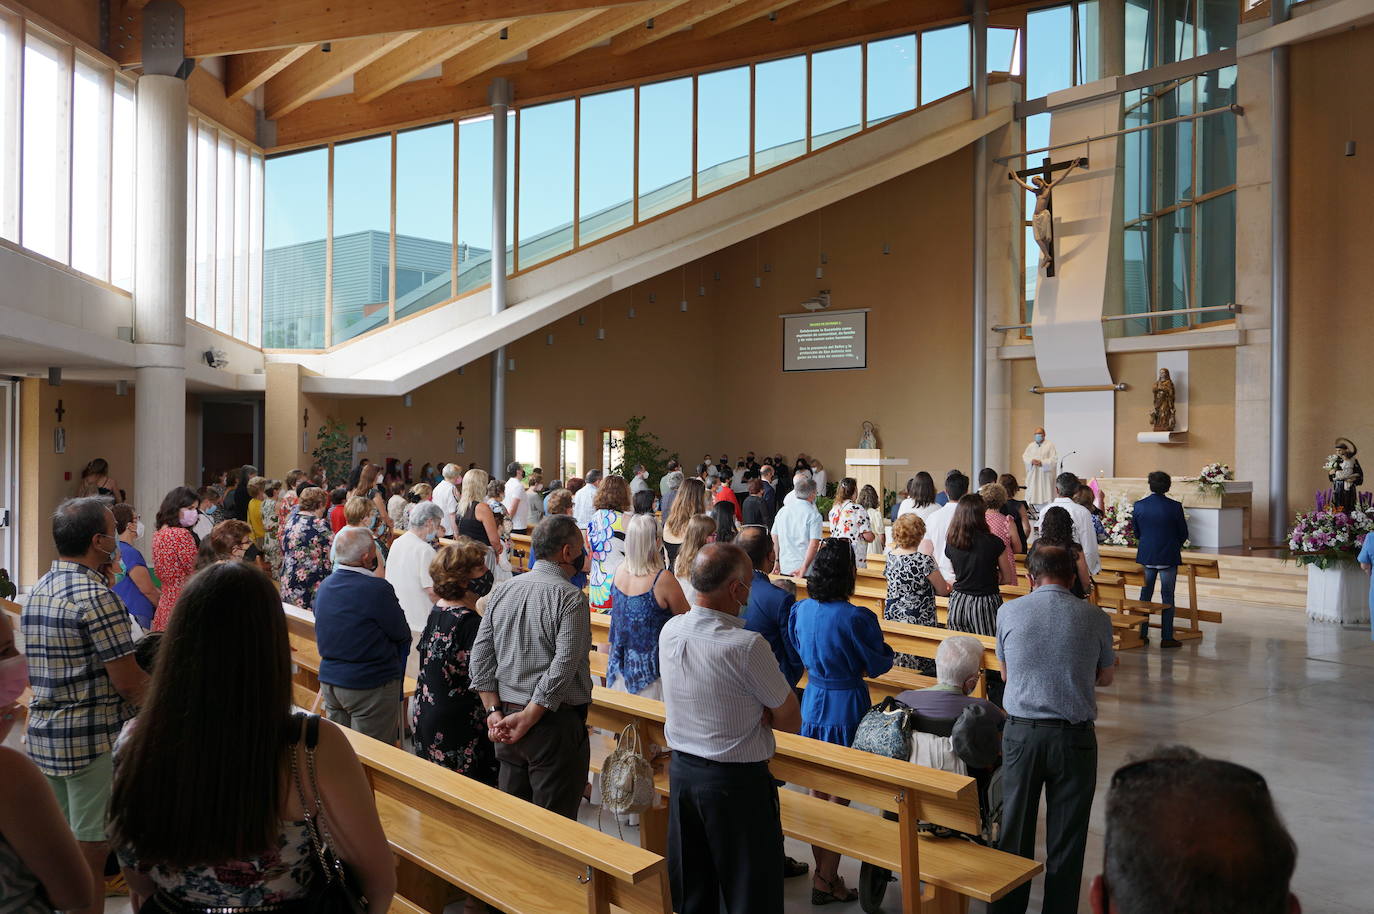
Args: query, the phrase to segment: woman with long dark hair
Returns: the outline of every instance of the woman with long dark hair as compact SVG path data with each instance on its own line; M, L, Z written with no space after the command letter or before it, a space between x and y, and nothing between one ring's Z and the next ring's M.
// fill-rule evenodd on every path
M154 567L162 589L153 622L153 630L158 631L165 629L174 610L183 584L195 571L199 541L192 529L200 518L198 507L200 501L195 491L188 487L182 486L173 489L165 496L157 513L151 551Z
M358 477L350 488L350 494L362 497L369 500L377 510L377 518L380 522L379 538L389 545L390 539L390 521L383 489L378 483L382 468L378 465L369 463L365 466L359 466Z
M920 471L908 482L906 498L900 503L897 514L898 517L908 513L916 513L925 523L940 507L936 502L936 493L933 477L926 471Z
M738 533L738 527L735 520L734 508L727 502L722 501L714 504L710 513L716 524L716 534L715 541L722 543L733 543Z
M137 904L157 894L157 901L142 910L176 910L178 905L198 907L282 905L303 901L319 888L300 797L292 784L292 754L311 808L321 801L333 848L358 877L371 914L387 912L395 890L394 864L364 770L338 726L321 720L314 767L320 794L313 796L299 722L293 719L290 645L277 591L265 575L239 562L225 562L210 566L189 582L161 645L151 686L131 736L119 746L110 810L111 834Z
M864 678L884 675L894 664L894 651L885 642L875 614L850 602L855 589L857 568L851 540L830 536L821 542L807 578L808 599L795 603L787 634L807 669L810 681L803 695L801 735L845 746L851 745L858 726L871 701ZM812 904L853 901L857 896L838 875L839 852L813 846L815 865ZM846 805L848 801L814 790L812 795Z
M1022 544L1028 544L1031 527L1028 507L1026 501L1015 498L1021 490L1021 486L1015 476L1011 474L1002 474L998 481L1007 494L1007 500L1000 511L1011 519Z
M245 465L239 468L237 484L231 491L226 494L223 505L228 517L218 518L222 520L231 518L243 521L248 521L249 503L253 497L249 490L249 483L253 477L257 475L257 469L251 465Z
M947 535L945 552L955 571L955 579L949 599L947 628L977 634L995 636L997 612L1003 602L1000 590L1000 585L1015 583L1015 570L1011 553L1004 541L990 530L986 518L987 506L980 495L969 493L959 499Z
M1074 539L1074 528L1072 518L1064 508L1056 506L1047 509L1042 516L1039 535L1031 549L1040 546L1057 546L1068 550L1074 560L1077 571L1076 578L1071 589L1072 594L1081 599L1086 598L1090 592L1093 585L1091 573L1086 563L1082 548ZM1029 584L1034 587L1033 579Z

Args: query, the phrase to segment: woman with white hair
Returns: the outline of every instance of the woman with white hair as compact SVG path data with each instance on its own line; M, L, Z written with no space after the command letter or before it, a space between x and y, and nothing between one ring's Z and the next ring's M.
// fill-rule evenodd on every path
M661 700L658 642L661 630L670 616L687 612L690 606L677 580L672 574L665 574L658 521L651 515L634 515L628 520L623 558L612 579L611 594L610 656L606 678L611 688Z
M419 633L424 631L434 599L429 569L432 564L440 535L443 515L442 509L433 502L420 502L413 506L407 531L394 541L388 562L386 577L393 587L412 631Z

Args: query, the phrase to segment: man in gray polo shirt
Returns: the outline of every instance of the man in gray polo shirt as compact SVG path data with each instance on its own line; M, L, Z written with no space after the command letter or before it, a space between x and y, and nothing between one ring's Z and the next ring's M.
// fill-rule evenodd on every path
M1104 611L1073 596L1069 589L1076 573L1073 556L1063 548L1045 546L1032 550L1027 566L1036 586L1032 593L1002 606L997 618L997 652L1006 682L1004 706L1008 716L1003 735L1003 822L1000 849L1033 859L1040 794L1045 791L1047 808L1047 855L1042 914L1075 914L1077 910L1089 818L1095 789L1097 760L1095 687L1112 685L1116 665L1110 623ZM991 914L1024 914L1029 898L1029 882L991 905Z
M722 896L727 914L780 914L783 910L783 846L776 784L767 765L775 750L774 729L796 733L801 723L799 704L765 639L746 629L739 614L748 603L754 568L742 549L732 544L711 544L702 549L691 567L691 583L697 593L689 612L669 619L659 636L660 664L666 718L664 734L672 750L668 858L673 910L683 914L718 914Z

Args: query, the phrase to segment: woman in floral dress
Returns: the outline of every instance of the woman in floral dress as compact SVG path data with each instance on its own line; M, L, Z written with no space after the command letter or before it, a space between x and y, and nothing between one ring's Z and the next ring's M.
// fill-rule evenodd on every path
M161 583L162 593L153 621L153 630L158 631L165 629L176 606L182 587L195 570L199 542L192 530L200 516L197 508L199 500L194 490L184 486L173 489L164 497L156 517L157 528L152 539L151 553L156 574Z
M587 529L587 541L590 558L589 573L589 598L591 609L598 612L608 612L612 605L612 579L624 556L626 512L630 509L630 498L628 486L623 476L606 476L599 485L593 505L595 509Z
M868 512L857 500L857 481L851 477L844 477L838 485L833 506L829 514L830 536L849 541L854 551L857 567L865 568L868 543L876 539L871 527Z
M446 546L437 553L429 569L436 601L418 645L420 667L412 713L415 754L459 773L493 786L497 784L498 765L492 743L487 736L486 713L478 693L470 688L469 657L481 620L476 608L478 599L490 591L494 578L486 563L487 548L465 537L460 537L455 544Z
M282 556L279 515L279 499L283 483L278 480L270 480L263 486L263 501L261 510L264 534L264 553L270 565L272 577L276 579L280 576Z
M281 601L311 610L317 587L331 572L329 557L332 536L328 522L323 519L329 504L328 497L322 488L310 487L301 493L296 513L289 521L283 536L283 557L281 579Z
M887 582L887 596L883 614L885 620L909 624L938 627L935 595L948 595L949 589L932 556L917 551L927 529L924 520L914 512L898 517L892 528L893 548L887 555L884 572ZM899 653L894 656L894 665L919 671L922 675L933 676L937 673L933 659Z

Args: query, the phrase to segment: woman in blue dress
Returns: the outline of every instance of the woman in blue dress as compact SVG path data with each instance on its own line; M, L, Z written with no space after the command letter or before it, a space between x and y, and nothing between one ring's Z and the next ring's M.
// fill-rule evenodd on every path
M690 607L676 578L665 571L658 522L653 515L634 515L628 519L623 560L614 573L611 584L610 656L607 667L607 683L611 688L662 700L658 644L661 630L670 616L687 612Z
M1358 560L1362 569L1368 574L1374 566L1374 533L1366 535L1358 556ZM1370 618L1374 618L1374 578L1371 578L1369 601ZM1372 632L1372 638L1374 638L1374 632Z
M807 578L808 599L796 603L789 625L789 636L808 672L808 684L803 695L801 735L849 747L861 719L871 705L865 678L884 675L894 664L894 651L885 642L876 614L849 601L855 591L856 563L851 541L832 537L822 541ZM812 847L816 865L812 893L812 905L853 901L857 896L838 875L839 853L819 847ZM813 790L816 797L847 805L850 801Z

